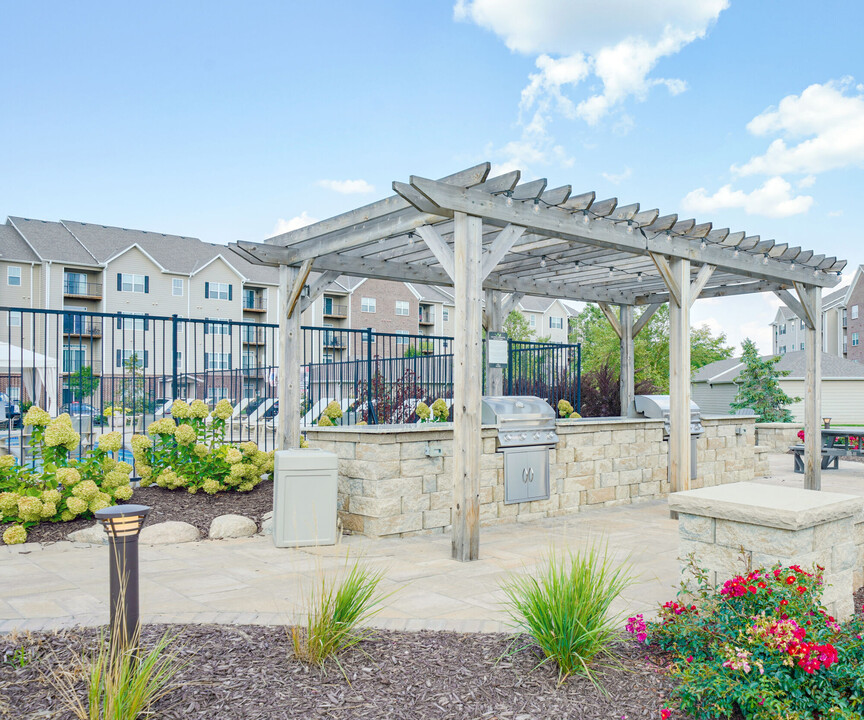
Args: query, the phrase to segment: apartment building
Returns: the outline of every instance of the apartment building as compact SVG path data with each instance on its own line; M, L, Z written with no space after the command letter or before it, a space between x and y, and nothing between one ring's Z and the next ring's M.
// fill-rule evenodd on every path
M845 358L860 363L864 362L864 287L864 265L857 267L849 286L823 295L822 318L823 352L830 355ZM803 321L790 309L784 305L779 308L772 325L772 351L775 356L805 349L805 329Z
M138 373L153 377L171 375L176 363L182 370L180 393L188 397L205 397L211 401L241 393L219 381L219 374L243 364L244 394L257 394L266 378L265 338L256 328L226 325L218 321L253 322L276 322L278 270L248 263L224 247L193 238L71 221L54 222L11 217L0 228L0 305L24 309L0 314L0 334L13 345L31 349L58 360L58 372L67 377L86 367L106 379ZM92 317L88 312L153 316L153 320ZM173 335L171 316L196 319L199 323L176 322L177 338ZM27 310L62 310L64 314L29 314ZM21 389L8 381L10 393L15 396ZM170 388L160 387L155 394L168 394Z
M531 329L535 331L535 338L545 338L554 343L567 343L569 336L569 318L575 315L575 311L557 299L552 299L536 297L525 297L518 303L517 308L526 318Z

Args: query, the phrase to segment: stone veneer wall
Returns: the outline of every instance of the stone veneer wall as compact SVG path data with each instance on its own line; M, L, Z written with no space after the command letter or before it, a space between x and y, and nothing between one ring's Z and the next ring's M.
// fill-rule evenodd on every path
M803 428L803 424L799 423L756 423L756 440L758 445L766 447L773 451L787 452L790 446L801 443L796 434Z
M452 500L452 423L393 426L359 426L306 429L309 446L333 452L339 459L338 509L345 529L375 537L449 532ZM663 497L670 491L667 479L667 444L663 439L663 422L658 420L613 418L558 421L559 443L550 452L550 499L509 505L504 504L503 454L496 453L496 429L483 427L480 488L480 517L482 525L518 522L573 513L587 507L622 504ZM703 418L705 433L698 441L698 478L691 483L693 488L753 479L757 464L753 418L725 416Z

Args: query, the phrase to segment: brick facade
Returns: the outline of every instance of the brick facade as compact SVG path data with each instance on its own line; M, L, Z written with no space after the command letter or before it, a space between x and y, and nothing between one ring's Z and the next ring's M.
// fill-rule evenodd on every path
M864 274L858 273L856 284L852 287L847 305L847 320L846 337L847 359L860 363L864 363ZM853 319L853 310L856 306L858 310L858 319ZM858 340L857 346L852 344L856 333Z

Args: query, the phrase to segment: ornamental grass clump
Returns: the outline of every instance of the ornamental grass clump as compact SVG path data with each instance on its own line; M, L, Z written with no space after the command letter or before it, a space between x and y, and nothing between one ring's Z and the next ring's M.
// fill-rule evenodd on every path
M617 564L608 552L608 545L595 546L559 557L553 553L542 563L537 575L513 575L501 585L506 597L505 606L514 623L517 635L511 644L511 653L538 645L545 658L539 665L554 661L558 668L559 684L574 674L586 676L599 687L594 668L616 664L611 647L618 637L621 618L610 611L612 603L633 581L629 564ZM518 643L523 635L529 636L533 642Z
M337 655L363 641L371 631L361 628L361 624L379 612L384 598L377 590L384 572L373 570L356 559L350 567L346 558L346 571L340 577L328 579L322 572L307 601L307 620L305 628L293 627L291 633L294 655L301 660L321 667L328 658L334 658L338 662Z
M744 717L755 720L800 720L818 718L861 718L864 714L864 622L859 614L846 623L840 623L820 604L824 587L821 567L808 571L797 565L750 569L715 588L691 557L689 564L692 579L683 585L681 594L691 598L686 604L670 600L661 607L657 621L646 622L640 614L629 619L627 628L639 642L656 645L672 655L671 673L676 685L673 695L684 712L697 719Z
M171 414L174 419L163 418L150 424L147 429L148 435L134 435L130 441L142 487L154 485L171 490L185 488L191 495L201 491L212 494L228 490L247 492L265 480L272 480L275 453L260 451L256 443L249 441L234 445L225 442L226 423L234 411L229 401L220 399L212 413L204 401L196 400L190 404L178 399L172 405Z
M154 702L171 692L176 686L175 677L186 665L178 659L178 649L172 649L176 638L166 632L148 652L137 651L140 638L140 630L128 645L110 641L100 634L97 651L89 658L78 657L73 666L55 669L49 678L65 708L78 720L133 720L152 716L151 708ZM81 676L84 680L84 698L79 691Z
M64 413L53 419L42 409L32 405L24 417L24 424L30 426L29 455L33 460L22 466L10 455L0 457L0 523L14 523L3 532L3 542L10 545L26 542L28 528L40 522L68 521L80 517L89 517L97 510L131 499L133 491L130 485L131 464L116 461L115 455L122 447L122 437L117 431L99 437L97 446L77 458L72 456L80 441L80 435L74 430L70 416Z

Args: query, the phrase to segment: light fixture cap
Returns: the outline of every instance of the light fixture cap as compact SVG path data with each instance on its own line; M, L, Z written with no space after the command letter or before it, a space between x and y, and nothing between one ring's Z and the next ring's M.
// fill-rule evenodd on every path
M124 538L138 535L151 509L149 506L130 504L124 504L97 510L94 514L97 520L102 523L109 537L116 538Z

